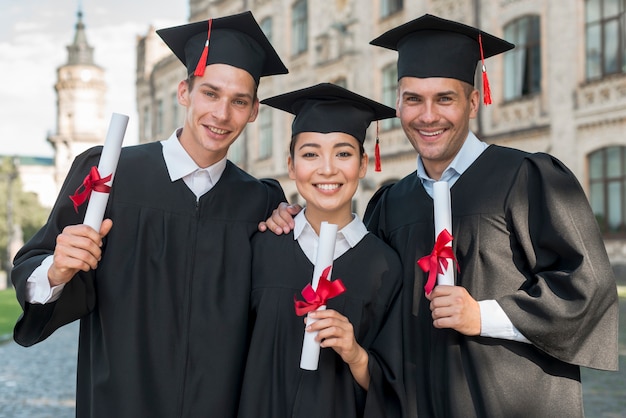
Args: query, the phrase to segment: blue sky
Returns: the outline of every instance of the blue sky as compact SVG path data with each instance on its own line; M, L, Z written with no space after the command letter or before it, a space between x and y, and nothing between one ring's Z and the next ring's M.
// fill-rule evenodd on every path
M135 44L137 35L145 35L150 25L158 28L185 23L188 17L188 0L108 0L104 2L96 0L22 0L5 2L0 18L0 131L0 155L53 156L53 150L46 140L48 133L56 131L56 96L54 89L57 68L67 61L67 46L73 41L78 7L82 9L88 42L93 46L95 63L105 69L108 89L106 100L108 114L114 112L127 114L131 117L125 139L125 144L135 143L137 138L135 99Z

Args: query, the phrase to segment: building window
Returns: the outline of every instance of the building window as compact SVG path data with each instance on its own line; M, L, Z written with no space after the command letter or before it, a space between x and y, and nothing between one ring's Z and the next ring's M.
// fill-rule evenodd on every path
M591 207L601 229L605 235L623 235L626 231L625 201L626 195L626 146L612 146L597 151L589 155L590 199Z
M403 0L381 0L380 6L381 6L380 13L381 11L381 17L384 18L402 10L403 6Z
M525 16L507 25L504 29L504 38L517 46L513 49L504 55L505 74L504 95L504 100L512 100L540 92L541 86L541 70L540 21L539 16Z
M625 14L626 0L585 0L586 16L586 76L588 80L599 79L611 74L626 72L626 18Z
M259 25L262 31L271 44L272 40L272 19L273 18L269 17L262 20Z
M172 114L172 126L170 130L171 131L172 131L178 128L179 124L179 105L177 97L177 92L176 92L172 94L171 102Z
M382 71L382 103L395 109L397 98L397 68L396 64L386 66ZM380 122L382 130L390 130L401 126L399 118L392 118L390 119L385 119Z
M265 108L261 108L259 112L259 150L258 155L259 159L266 159L272 156L272 146L273 142L272 129L272 114L270 109Z
M228 152L228 159L236 165L245 170L244 163L244 154L245 140L242 134L235 142L230 145Z
M306 51L308 47L308 27L307 4L307 0L299 0L294 3L292 10L292 31L293 35L292 40L292 55L298 55Z
M150 113L150 109L149 105L144 107L143 116L143 134L144 140L148 141L151 140L151 126Z
M163 119L164 117L164 104L162 99L158 99L157 101L156 130L156 134L159 135L163 133L164 129Z

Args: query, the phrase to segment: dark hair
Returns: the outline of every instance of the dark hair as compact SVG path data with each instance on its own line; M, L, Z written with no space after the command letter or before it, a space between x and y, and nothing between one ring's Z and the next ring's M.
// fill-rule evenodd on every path
M295 148L296 141L298 134L294 135L292 135L289 147L289 153L292 159L294 158ZM362 142L357 140L357 141L359 145L359 156L362 158L365 152L364 147Z

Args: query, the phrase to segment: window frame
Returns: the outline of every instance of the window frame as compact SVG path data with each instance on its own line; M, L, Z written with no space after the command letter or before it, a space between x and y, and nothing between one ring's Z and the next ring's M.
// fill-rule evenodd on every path
M303 54L308 50L308 9L307 0L298 0L292 4L292 55L295 56Z
M503 97L505 102L517 100L532 96L541 93L542 66L541 41L541 19L539 15L529 14L515 19L504 26L504 36L506 40L516 45L514 49L504 54L504 76Z
M588 155L589 181L589 201L599 226L604 236L613 238L620 237L626 237L626 146L616 145L598 149ZM618 173L610 173L611 162L617 163ZM618 190L618 202L610 200L616 197L615 190ZM611 218L619 220L615 225L611 225ZM616 161L610 159L619 153ZM617 202L618 210L614 209Z
M382 99L382 103L393 108L396 108L397 98L397 88L398 83L397 76L397 66L395 62L386 66L381 69L382 85L382 90L381 95ZM390 118L388 119L384 119L380 121L380 131L390 131L401 127L401 122L399 118Z
M626 0L621 0L616 3L618 7L615 12L607 11L606 8L609 0L585 0L585 80L590 81L599 80L611 75L626 73ZM608 46L606 41L608 36L607 32L612 25L617 25L617 36L611 36L608 38L617 40L617 44L614 49L615 57L615 69L607 68L607 62ZM590 41L597 36L596 42L592 44ZM591 9L594 4L597 10ZM589 46L593 45L597 50ZM595 35L590 35L593 31ZM614 14L606 15L613 12Z

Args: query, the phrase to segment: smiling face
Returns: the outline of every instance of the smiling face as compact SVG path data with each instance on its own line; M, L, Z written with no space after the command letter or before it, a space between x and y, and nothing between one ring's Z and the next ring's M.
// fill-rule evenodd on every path
M183 147L200 167L207 167L224 158L230 146L239 136L247 124L255 120L258 112L259 103L256 95L256 85L251 75L244 70L224 64L212 64L207 67L203 76L195 78L191 84L187 80L181 81L178 87L178 95L179 103L186 107L186 115L183 130L179 139Z
M326 134L314 132L301 132L296 137L294 142L293 155L288 158L289 177L296 182L297 189L306 202L305 216L317 232L322 221L337 224L340 228L348 224L352 219L351 203L358 186L359 180L365 176L367 168L368 157L365 153L361 153L360 143L352 136L344 133L335 132Z
M454 158L462 146L469 132L469 120L476 117L479 104L479 92L470 85L459 80L448 78L426 78L404 77L398 83L397 115L400 119L404 132L415 149L420 155L429 176L437 181L445 169Z

